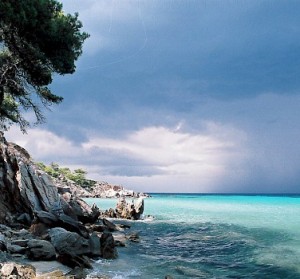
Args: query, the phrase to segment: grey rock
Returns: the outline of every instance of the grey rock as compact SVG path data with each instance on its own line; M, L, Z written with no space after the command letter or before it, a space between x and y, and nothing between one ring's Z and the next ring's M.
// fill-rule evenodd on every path
M78 219L80 221L84 223L93 223L97 220L100 215L100 211L98 207L95 204L91 207L84 201L81 199L77 198L70 201L69 204L72 208Z
M26 248L21 246L12 244L8 244L7 246L7 250L12 254L24 254L26 252Z
M56 257L56 252L54 247L49 241L34 239L29 241L28 242L28 246L27 255L29 259L36 260L54 260Z
M27 247L28 241L30 240L26 239L18 239L14 240L11 240L11 244L13 245L17 245L23 247Z
M85 227L81 223L77 221L65 214L61 214L58 218L58 226L70 231L75 232L86 238L90 237L89 236L89 233Z
M66 254L72 256L87 254L89 254L90 250L89 244L89 240L82 237L78 234L74 232L70 232L62 228L53 228L49 230L49 235L52 243L56 250L59 254Z
M140 242L140 238L137 232L134 232L130 233L130 234L126 236L128 240L129 240L133 242Z
M7 244L6 237L4 235L0 233L0 251L6 251L7 249Z
M38 220L43 223L47 225L55 225L58 221L58 219L53 213L44 211L35 211L34 213Z
M90 251L90 255L93 256L100 257L101 255L101 250L100 239L98 235L95 232L91 234L89 240Z
M23 213L19 215L17 219L17 221L26 225L30 225L32 221L32 219L28 213Z
M101 252L102 258L107 259L116 259L118 255L115 246L115 242L113 237L111 233L104 232L101 236L100 240L101 246Z

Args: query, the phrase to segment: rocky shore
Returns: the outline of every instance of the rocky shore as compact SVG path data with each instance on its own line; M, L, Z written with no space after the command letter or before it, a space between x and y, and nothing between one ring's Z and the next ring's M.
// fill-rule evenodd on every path
M68 180L64 185L61 178L53 179L33 162L26 150L15 144L7 142L0 132L0 270L0 278L40 279L45 278L86 278L86 269L91 269L93 259L101 258L108 259L115 259L118 255L116 246L126 246L128 241L137 241L138 236L130 233L130 226L123 221L123 223L115 224L105 218L110 217L136 220L142 217L144 209L144 194L137 194L122 187L111 187L106 184L102 187L100 183L92 188L92 192L77 187ZM116 208L102 213L96 205L90 206L79 197L121 197ZM38 262L48 262L52 266L61 266L49 274L40 274L38 266ZM140 197L134 202L127 203L125 196Z

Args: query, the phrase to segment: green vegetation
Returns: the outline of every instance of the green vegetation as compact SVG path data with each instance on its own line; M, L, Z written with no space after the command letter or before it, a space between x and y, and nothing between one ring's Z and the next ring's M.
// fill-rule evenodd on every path
M88 179L86 177L87 172L81 169L76 169L72 171L68 168L64 167L60 167L57 163L52 163L48 166L43 163L40 162L35 164L42 170L52 177L62 179L60 180L66 181L66 179L68 179L74 182L84 188L91 188L95 185L96 181Z
M21 115L26 111L33 111L36 117L36 123L40 123L45 120L40 108L41 106L48 107L53 104L61 103L62 97L53 94L48 86L52 81L53 74L72 74L75 70L75 62L82 53L82 47L84 40L89 36L86 32L81 32L82 25L78 18L78 14L72 15L68 14L64 14L61 4L55 0L0 0L0 128L5 129L14 123L18 124L24 133L31 124Z

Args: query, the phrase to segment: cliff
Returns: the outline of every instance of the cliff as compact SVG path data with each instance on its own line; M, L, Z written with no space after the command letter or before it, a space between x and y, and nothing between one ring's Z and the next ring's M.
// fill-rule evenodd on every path
M107 259L113 259L117 257L116 243L111 232L121 229L105 219L105 215L95 206L90 206L76 195L78 192L82 196L86 196L89 192L72 182L62 177L54 179L33 162L27 151L16 144L8 143L0 131L0 264L0 278L11 278L6 276L6 267L10 270L11 264L3 265L10 260L16 261L27 260L56 260L72 268L79 267L92 268L89 258L101 257ZM122 218L137 219L142 215L144 208L143 199L139 199L136 204L128 204L123 200L121 205L116 210ZM106 191L112 190L116 193L128 193L121 187L110 186L109 184L93 183L96 189ZM15 278L26 278L21 275ZM27 278L35 278L33 275Z

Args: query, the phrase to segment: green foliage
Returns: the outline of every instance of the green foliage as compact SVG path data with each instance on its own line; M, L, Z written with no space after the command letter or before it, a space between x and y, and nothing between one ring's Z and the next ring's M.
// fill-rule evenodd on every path
M62 178L62 179L66 178L70 180L83 187L87 187L89 188L93 186L96 182L92 180L87 179L86 176L87 172L81 169L76 169L72 171L68 168L64 167L60 167L57 163L52 163L48 166L47 166L43 163L40 162L35 164L42 170L52 177L57 178Z
M63 75L75 72L75 62L82 53L82 45L88 34L80 31L82 25L78 18L78 14L72 15L63 13L62 9L62 5L55 0L0 0L0 49L0 93L0 125L5 128L12 123L16 123L20 125L21 130L25 131L29 124L22 116L22 111L33 110L36 116L36 123L44 122L44 118L40 110L40 105L48 107L52 104L56 104L62 101L62 98L53 94L47 86L51 83L53 74L57 73ZM11 103L7 103L7 95Z

